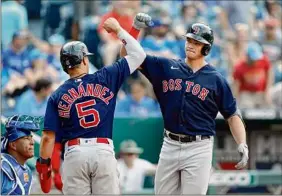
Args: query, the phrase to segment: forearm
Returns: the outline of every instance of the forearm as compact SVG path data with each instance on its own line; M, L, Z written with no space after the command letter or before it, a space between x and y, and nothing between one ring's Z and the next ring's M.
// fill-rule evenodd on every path
M146 171L146 175L152 176L155 175L157 167L157 165L154 165L154 166Z
M234 139L238 145L242 143L246 143L246 132L244 124L242 120L238 115L234 115L227 120L232 134Z
M40 148L40 157L43 157L41 158L46 159L51 158L53 152L53 148L55 143L55 133L50 131L43 131L43 135L41 139Z
M233 87L233 92L234 96L238 101L239 99L239 89L240 83L236 80L235 79Z
M129 33L131 36L137 40L138 36L139 36L140 30L139 30L134 27L132 27ZM120 56L123 57L127 55L126 49L125 48L123 44L120 51Z
M142 64L146 56L146 54L143 49L140 45L136 39L135 39L124 30L120 30L118 34L119 39L123 41L124 43L124 47L127 54L125 57L126 58L129 65L130 71L132 73Z
M127 54L126 50L123 44L120 51L120 56L123 57L127 55Z

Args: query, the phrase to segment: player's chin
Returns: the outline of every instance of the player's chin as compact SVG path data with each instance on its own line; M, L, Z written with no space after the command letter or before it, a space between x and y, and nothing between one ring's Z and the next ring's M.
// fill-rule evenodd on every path
M188 59L193 59L191 60L196 59L197 59L197 57L196 53L191 52L187 51L189 52L186 52L186 55Z
M28 149L30 150L26 151L25 156L27 158L32 158L34 155L34 149Z

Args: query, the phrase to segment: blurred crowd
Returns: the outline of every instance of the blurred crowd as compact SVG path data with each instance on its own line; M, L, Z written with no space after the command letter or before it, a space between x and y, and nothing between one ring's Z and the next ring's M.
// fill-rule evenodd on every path
M15 113L31 115L44 115L48 97L61 83L68 79L61 67L59 56L61 46L68 40L81 40L86 44L90 52L96 53L94 57L90 59L92 73L103 67L111 64L119 58L120 41L114 36L105 32L102 27L103 22L109 17L113 17L117 19L125 30L129 31L136 13L143 12L150 14L154 23L153 27L142 31L139 39L146 53L171 58L185 58L184 45L186 40L182 37L189 25L195 22L201 22L209 25L214 31L215 41L211 51L206 60L217 68L219 72L227 78L237 99L240 108L273 108L282 107L282 26L281 22L282 6L281 1L276 0L254 1L214 1L210 0L190 1L177 0L173 1L147 0L137 1L115 1L103 0L99 1L41 0L11 0L2 2L1 74L2 112L6 117ZM153 117L161 115L159 107L154 95L152 88L143 75L136 71L124 84L118 95L116 117Z

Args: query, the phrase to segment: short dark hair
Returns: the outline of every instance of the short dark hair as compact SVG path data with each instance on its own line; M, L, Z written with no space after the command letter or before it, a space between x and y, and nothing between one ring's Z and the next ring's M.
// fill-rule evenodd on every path
M52 81L46 78L40 78L42 79L38 79L35 84L33 88L33 89L35 92L39 92L40 90L45 89L51 87L52 83Z
M142 86L144 88L146 88L146 86L145 82L139 79L135 79L137 80L133 80L131 84L131 85L138 84Z

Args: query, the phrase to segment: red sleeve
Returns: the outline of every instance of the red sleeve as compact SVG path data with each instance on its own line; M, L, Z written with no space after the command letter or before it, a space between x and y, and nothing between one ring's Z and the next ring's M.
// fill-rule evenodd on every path
M240 80L242 76L241 72L242 62L239 63L238 63L234 66L234 70L233 75L234 80Z
M60 143L55 143L52 155L51 162L52 168L55 172L59 172L60 171L61 159L61 154L62 144Z
M271 63L269 59L266 55L264 55L263 62L264 67L267 72L271 67Z
M106 14L101 17L100 23L98 27L98 31L100 34L103 29L103 24L106 20L112 16L112 13L110 12Z

